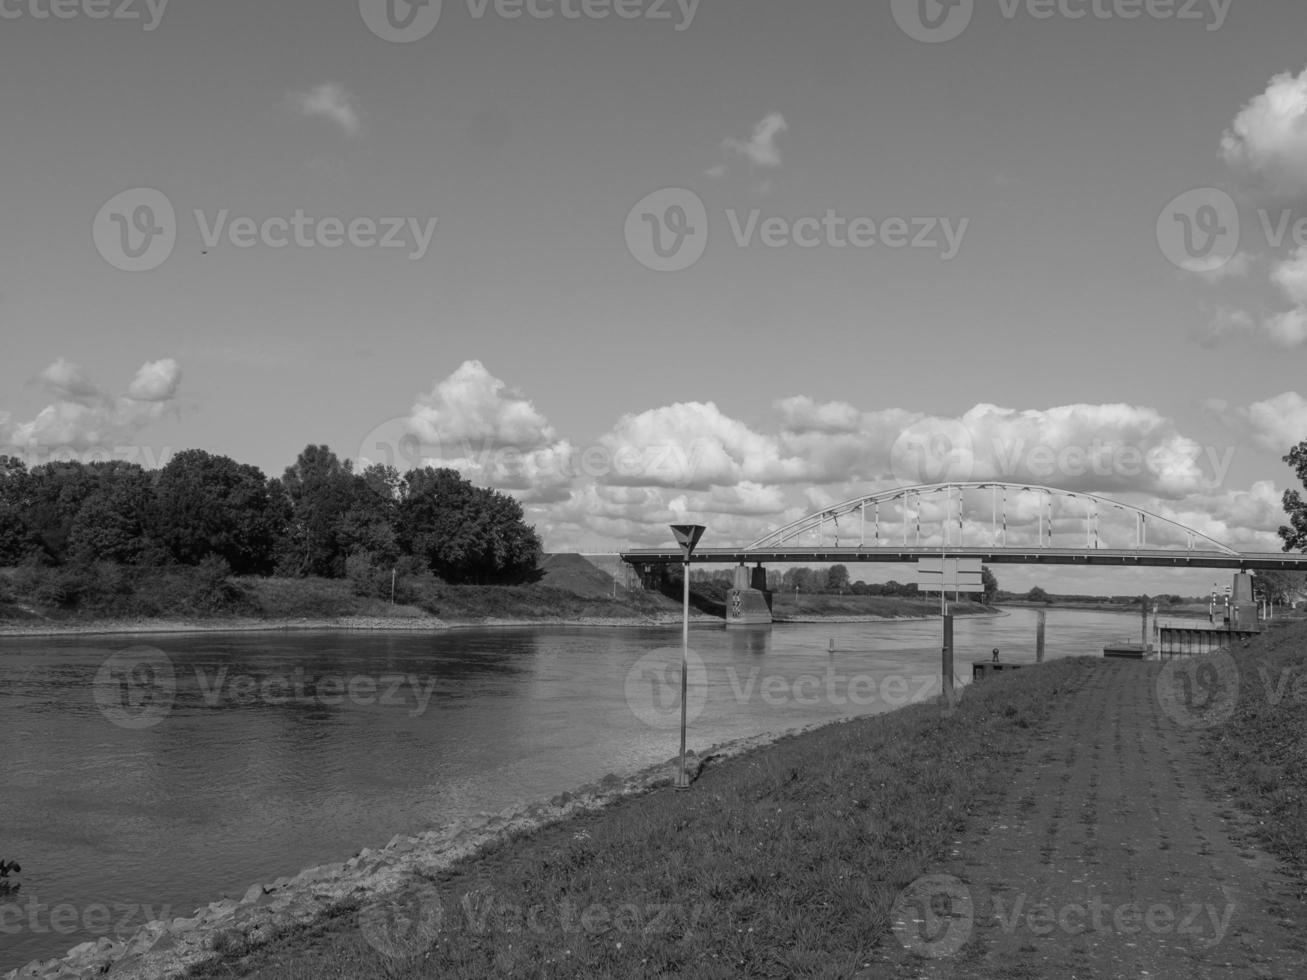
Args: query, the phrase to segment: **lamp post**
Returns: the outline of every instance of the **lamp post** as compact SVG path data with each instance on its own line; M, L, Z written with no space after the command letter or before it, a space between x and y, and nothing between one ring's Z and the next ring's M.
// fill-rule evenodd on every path
M679 790L689 788L689 782L685 769L687 714L689 608L690 558L706 527L700 525L670 525L671 529L683 554L683 616L681 674L681 711L679 767L675 788Z

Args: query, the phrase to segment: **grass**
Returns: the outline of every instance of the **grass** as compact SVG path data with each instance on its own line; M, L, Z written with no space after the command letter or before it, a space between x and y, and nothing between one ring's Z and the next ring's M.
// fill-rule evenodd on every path
M679 612L679 603L653 593L623 591L618 597L580 595L547 585L497 586L451 586L431 579L406 582L400 603L392 606L388 599L363 595L346 579L206 576L199 568L135 568L107 565L46 569L29 568L0 570L0 622L82 622L92 620L155 619L222 620L236 617L275 620L333 620L339 617L413 618L432 616L463 623L484 620L618 619L652 617Z
M1210 732L1205 745L1236 804L1253 817L1252 831L1265 848L1300 870L1307 871L1307 621L1274 622L1270 630L1234 653L1239 667L1239 698L1231 719Z
M323 980L516 977L849 977L865 967L878 944L888 940L890 910L899 891L945 854L969 818L1002 797L1010 762L1077 687L1087 667L1082 660L1065 660L993 679L969 690L953 711L934 703L819 729L707 767L687 793L662 788L595 813L520 836L434 876L413 879L405 891L378 906L342 906L312 924L288 929L258 947L227 936L218 960L190 971L189 978L262 978L266 980ZM408 909L409 922L426 920L431 929L385 929L395 909Z

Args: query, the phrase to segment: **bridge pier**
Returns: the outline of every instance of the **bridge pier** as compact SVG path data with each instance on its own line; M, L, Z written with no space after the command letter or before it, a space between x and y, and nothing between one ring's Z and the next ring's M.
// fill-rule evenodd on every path
M751 570L742 562L734 570L733 588L728 590L726 598L726 627L743 626L770 625L772 621L772 594L766 590L766 571L761 563Z

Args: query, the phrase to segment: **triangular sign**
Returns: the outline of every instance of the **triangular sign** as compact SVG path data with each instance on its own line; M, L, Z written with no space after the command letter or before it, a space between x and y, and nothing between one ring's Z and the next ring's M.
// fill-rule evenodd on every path
M671 525L671 529L678 543L687 556L693 551L705 531L705 527L700 525Z

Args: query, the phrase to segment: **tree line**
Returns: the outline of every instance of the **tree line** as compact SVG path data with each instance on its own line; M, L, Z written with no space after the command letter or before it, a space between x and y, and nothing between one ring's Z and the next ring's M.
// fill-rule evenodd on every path
M0 566L112 563L128 566L225 566L234 574L326 577L367 576L397 568L408 573L432 572L448 583L503 583L523 580L537 569L543 546L535 530L524 522L521 505L510 496L473 485L454 470L426 467L401 473L378 463L359 472L324 445L308 445L280 477L270 478L256 467L200 450L181 451L157 471L122 461L44 463L30 469L16 457L0 456Z
M862 580L851 581L847 565L837 564L824 569L814 569L806 567L791 567L782 572L776 569L767 569L767 590L774 593L825 594L841 594L900 597L916 597L921 596L915 583L902 583L892 580L885 583L868 583ZM730 570L693 570L691 574L691 582L709 582L728 586L732 584L734 572ZM983 592L970 594L979 601L992 602L998 592L998 582L988 566L982 566L982 578Z

